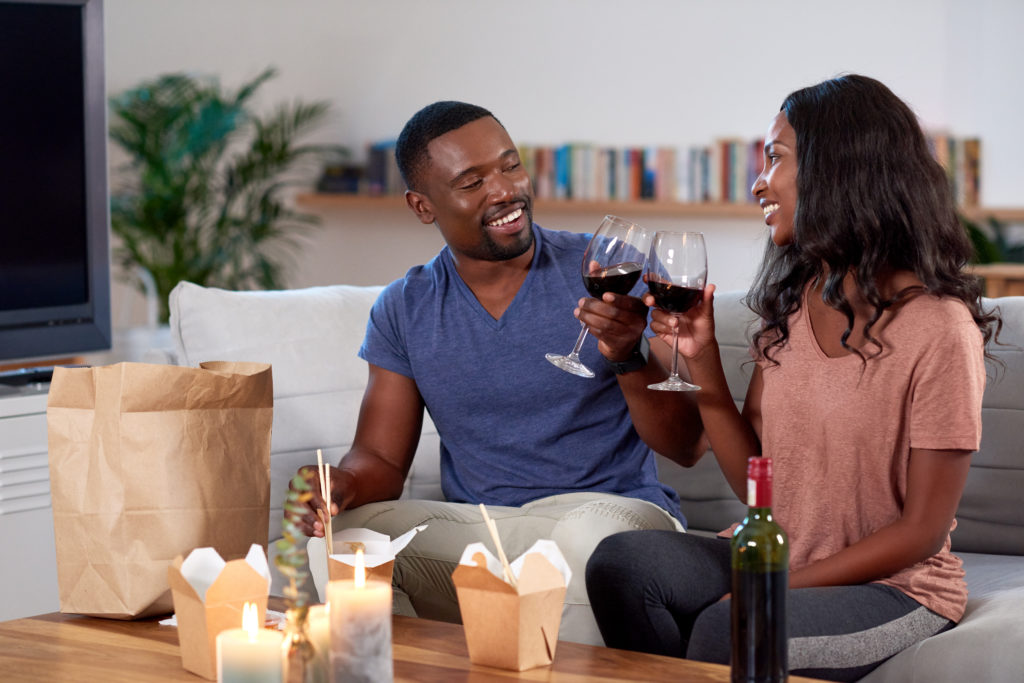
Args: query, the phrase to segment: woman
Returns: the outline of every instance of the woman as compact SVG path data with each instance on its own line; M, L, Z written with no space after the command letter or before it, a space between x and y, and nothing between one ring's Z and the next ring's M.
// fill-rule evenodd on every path
M763 171L751 189L764 210L772 238L747 303L762 319L751 345L756 363L741 414L731 400L714 335L713 286L707 286L701 303L680 320L654 310L651 327L665 341L679 324L679 348L694 382L707 436L731 488L743 499L747 457L762 455L774 458L774 515L789 534L791 546L788 601L789 663L793 673L839 680L857 679L900 650L955 624L963 614L967 592L959 559L950 553L950 533L972 453L979 445L981 400L985 382L984 344L999 326L998 316L980 310L980 284L961 270L972 250L958 222L944 172L932 156L913 112L881 82L851 74L794 92L786 98L766 137ZM730 550L727 539L638 530L605 539L586 569L588 590L607 645L724 663L729 659Z

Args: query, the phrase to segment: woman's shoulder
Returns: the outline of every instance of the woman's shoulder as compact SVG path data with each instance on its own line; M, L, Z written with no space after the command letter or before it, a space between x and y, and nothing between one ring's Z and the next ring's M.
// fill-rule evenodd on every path
M923 324L930 320L939 323L949 323L964 322L974 324L972 313L964 301L956 297L944 295L938 295L925 291L921 291L912 294L897 304L897 317L913 318L918 322Z
M923 292L902 303L892 321L890 334L902 340L901 344L928 349L933 353L950 353L955 348L980 352L983 345L983 337L968 306L960 298Z

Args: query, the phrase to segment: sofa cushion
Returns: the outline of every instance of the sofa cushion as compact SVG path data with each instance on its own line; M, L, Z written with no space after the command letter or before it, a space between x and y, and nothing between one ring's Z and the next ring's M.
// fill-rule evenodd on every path
M1024 420L1024 303L1023 296L983 300L986 309L997 303L1003 318L1003 326L997 343L989 342L988 349L1002 364L988 362L988 380L983 400L982 414L983 424L981 447L972 457L971 467L957 514L958 526L951 536L953 551L1016 554L1024 554L1024 508L1019 503L1020 492L1024 489L1024 452L1019 441Z
M289 480L301 465L316 464L316 448L322 449L325 460L335 464L351 445L367 378L367 364L357 356L372 305L382 288L338 285L294 290L234 292L182 282L170 294L170 325L178 364L194 366L205 360L259 361L272 364L275 400L271 454L271 537L278 537L283 503ZM439 439L429 416L425 415L421 441L402 497L440 498Z
M1020 681L1024 666L1024 649L1013 644L1024 643L1024 620L1020 616L1024 610L1024 558L1018 556L960 553L967 575L969 598L964 616L956 627L915 644L884 663L861 681L865 683L902 683L908 681L984 681L988 683Z

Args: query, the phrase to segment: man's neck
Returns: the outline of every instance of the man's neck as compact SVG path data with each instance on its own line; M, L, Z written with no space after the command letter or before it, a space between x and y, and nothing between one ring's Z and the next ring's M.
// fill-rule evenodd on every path
M532 263L536 242L525 253L512 259L501 261L487 261L474 259L452 253L452 257L456 271L481 304L496 320L500 318L517 294L528 273Z

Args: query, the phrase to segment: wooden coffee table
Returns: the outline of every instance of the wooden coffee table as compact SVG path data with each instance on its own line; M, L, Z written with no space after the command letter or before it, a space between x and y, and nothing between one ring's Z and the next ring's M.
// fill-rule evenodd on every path
M161 681L187 681L193 683L205 680L181 668L176 628L158 625L158 620L120 621L59 614L48 614L0 623L0 679L6 682L67 681L102 681L106 683ZM553 664L519 673L470 664L462 626L421 619L395 616L393 626L394 681L434 682L531 680L536 681L613 681L617 680L729 682L729 669L723 666L560 641ZM792 682L812 680L790 676Z

